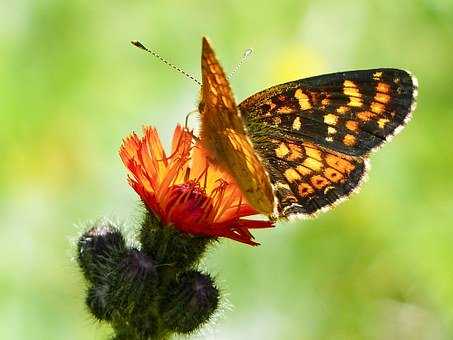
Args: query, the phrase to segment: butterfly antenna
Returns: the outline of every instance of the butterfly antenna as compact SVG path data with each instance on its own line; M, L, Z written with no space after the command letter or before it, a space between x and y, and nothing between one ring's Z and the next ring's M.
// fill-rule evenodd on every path
M140 42L138 41L131 41L131 44L151 54L158 59L168 66L181 73L201 86L202 85L200 81L193 76L171 63L166 60L162 57L156 52L149 49Z
M247 61L248 57L253 53L253 49L249 48L245 50L240 61L230 73L227 77L229 79L237 72L242 65L243 64Z

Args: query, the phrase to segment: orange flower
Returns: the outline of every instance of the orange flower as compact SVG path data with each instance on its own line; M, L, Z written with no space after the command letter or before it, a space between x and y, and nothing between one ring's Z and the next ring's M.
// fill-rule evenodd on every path
M144 138L139 138L134 132L124 140L119 152L123 162L130 172L128 178L130 184L139 195L149 210L161 219L164 225L173 225L181 231L190 234L211 237L227 237L237 241L253 245L257 245L248 229L273 227L272 222L242 219L244 217L257 214L257 211L245 202L239 189L226 174L210 165L205 152L199 144L194 146L192 134L178 125L174 133L171 154L167 156L162 146L156 128L144 126Z

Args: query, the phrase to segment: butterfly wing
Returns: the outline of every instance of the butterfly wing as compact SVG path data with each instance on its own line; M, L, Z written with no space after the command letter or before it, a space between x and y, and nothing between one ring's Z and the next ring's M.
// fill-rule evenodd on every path
M251 96L239 105L240 109L256 151L260 155L269 174L277 197L279 216L287 217L298 214L309 215L326 208L346 197L359 186L366 171L366 156L402 129L415 109L415 99L417 92L417 81L407 71L393 69L374 69L368 70L336 73L299 80L275 86ZM349 170L343 171L332 165L334 157ZM299 150L300 157L296 159L294 150ZM304 162L315 167L305 166Z
M274 209L274 197L269 178L261 161L255 151L247 134L244 123L235 102L231 89L224 73L213 51L206 38L204 37L202 51L202 77L201 100L199 106L199 110L201 118L201 125L200 138L212 161L226 172L230 174L243 192L248 202L260 212L270 215Z
M388 140L402 128L410 118L415 106L417 87L416 79L408 72L396 69L375 69L369 70L344 72L312 77L275 86L251 96L238 106L249 128L256 134L267 127L272 127L272 131L281 135L312 141L320 145L349 155L362 156L368 153Z
M310 142L292 141L273 137L270 141L271 148L262 148L262 153L265 160L277 200L278 217L283 217L312 215L319 211L326 210L342 200L342 198L349 196L360 184L363 180L368 166L368 161L360 157L354 157L335 152Z

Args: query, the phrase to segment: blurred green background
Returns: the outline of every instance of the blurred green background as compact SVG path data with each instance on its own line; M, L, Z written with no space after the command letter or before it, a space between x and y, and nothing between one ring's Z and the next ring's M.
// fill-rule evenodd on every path
M209 36L226 70L232 70L246 48L255 49L251 58L231 80L238 101L270 85L311 75L342 70L378 67L399 67L409 69L418 77L420 85L418 108L406 130L373 156L370 177L359 195L315 220L279 224L277 228L255 233L262 246L254 248L226 240L210 252L204 266L218 277L225 299L220 316L194 338L213 339L453 339L453 184L452 176L453 2L449 0L357 1L322 0L318 1L150 1L22 1L0 2L0 215L0 339L107 339L110 329L93 321L84 308L84 284L73 260L74 242L84 222L106 216L133 226L138 213L137 196L127 185L126 172L117 154L122 137L148 123L158 127L164 140L168 140L176 123L197 106L199 86L128 44L131 39L141 39L174 63L199 77L201 36Z

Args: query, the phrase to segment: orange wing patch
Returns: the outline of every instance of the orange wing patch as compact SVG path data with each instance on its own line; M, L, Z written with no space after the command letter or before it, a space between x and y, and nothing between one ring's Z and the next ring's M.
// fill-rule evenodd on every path
M302 91L301 89L297 89L295 92L295 96L298 100L300 107L303 110L308 110L312 108L312 105L309 98L307 94Z

